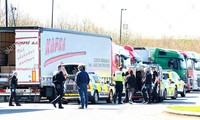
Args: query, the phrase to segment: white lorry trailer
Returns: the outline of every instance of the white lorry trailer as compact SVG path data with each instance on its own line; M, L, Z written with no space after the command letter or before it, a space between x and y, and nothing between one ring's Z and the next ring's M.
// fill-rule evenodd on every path
M65 30L39 27L16 27L14 28L0 28L0 33L9 32L16 35L12 38L16 40L13 44L15 47L15 65L16 70L18 73L18 90L17 92L19 96L21 101L40 101L41 97L47 98L51 100L54 93L54 85L52 82L53 71L57 70L57 64L81 63L86 65L87 71L91 71L96 73L100 76L107 80L111 80L111 76L112 46L112 41L110 36L81 32ZM0 101L6 101L9 97L10 91L8 86L2 85L0 89ZM10 45L6 48L9 49Z

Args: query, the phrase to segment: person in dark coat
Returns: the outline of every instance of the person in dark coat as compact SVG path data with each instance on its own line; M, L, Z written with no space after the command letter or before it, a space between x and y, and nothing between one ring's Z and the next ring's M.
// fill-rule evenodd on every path
M135 75L133 74L133 70L131 70L130 69L129 74L126 79L128 79L126 81L127 87L128 85L129 95L129 103L132 103L132 97L135 91L136 81Z
M152 68L153 76L152 83L153 81L154 87L153 85L152 98L152 102L155 102L153 101L158 102L158 95L157 91L158 83L158 74L156 70L154 69L156 68Z
M127 81L127 79L126 79L130 72L130 68L125 74L125 97L123 101L125 103L129 102L129 91Z
M88 94L87 87L90 81L89 75L88 74L85 70L85 66L83 65L79 65L78 68L79 71L76 75L76 83L78 87L78 90L80 98L81 103L81 107L78 108L80 109L84 109L84 104L86 109L88 106Z
M57 82L53 84L55 84L55 90L57 94L57 97L51 102L56 109L56 103L60 104L59 105L59 109L63 109L64 107L62 105L62 99L64 92L63 94L64 90L64 84L63 86L65 79L64 75L62 71L63 67L64 66L60 65L58 67L58 73L57 71L56 76Z
M144 84L141 91L142 91L142 92L144 99L143 103L147 103L150 104L151 102L151 91L152 87L151 89L152 85L152 74L150 72L150 68L144 68L145 75L144 78L144 82L143 80Z
M14 106L12 103L13 97L16 105L17 106L21 106L21 104L19 102L18 98L16 94L16 89L18 84L17 73L18 72L14 72L12 78L11 76L9 83L10 81L10 87L11 93L9 101L9 106Z

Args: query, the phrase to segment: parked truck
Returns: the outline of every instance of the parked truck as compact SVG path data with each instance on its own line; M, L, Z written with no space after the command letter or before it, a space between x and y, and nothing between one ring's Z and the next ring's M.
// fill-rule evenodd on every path
M185 59L188 72L188 82L189 80L188 84L189 82L188 86L189 90L200 90L200 58L199 54L195 53L197 52L187 51L179 51L184 57Z
M87 71L94 72L103 78L108 81L111 79L111 72L112 50L111 37L106 35L95 34L82 32L73 31L57 29L38 27L1 27L0 32L2 34L8 33L8 37L3 38L5 42L12 41L9 45L5 46L9 49L11 45L15 47L14 51L15 59L15 69L18 73L18 90L17 92L19 96L21 101L40 101L42 97L47 99L52 100L54 95L54 85L52 82L53 71L57 70L57 64L70 64L77 63L86 65ZM6 85L0 87L0 101L7 101L10 93L9 87ZM67 90L71 90L74 89L67 86L65 87L68 89L64 92L68 92ZM4 83L8 82L4 78Z

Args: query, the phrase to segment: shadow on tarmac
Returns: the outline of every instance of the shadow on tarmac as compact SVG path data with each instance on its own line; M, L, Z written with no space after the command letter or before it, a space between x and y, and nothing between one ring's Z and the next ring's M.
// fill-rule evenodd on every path
M41 111L48 110L50 109L0 109L0 115L3 114L14 114L19 113L32 112Z

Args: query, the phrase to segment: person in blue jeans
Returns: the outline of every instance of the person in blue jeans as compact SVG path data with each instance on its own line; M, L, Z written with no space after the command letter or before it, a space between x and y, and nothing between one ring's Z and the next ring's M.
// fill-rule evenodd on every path
M85 103L85 108L87 108L88 104L88 98L87 85L88 85L90 81L88 73L85 71L85 66L83 65L79 65L78 68L79 71L76 75L76 83L78 87L78 90L80 98L81 103L81 107L78 108L80 109L84 109L84 105Z

